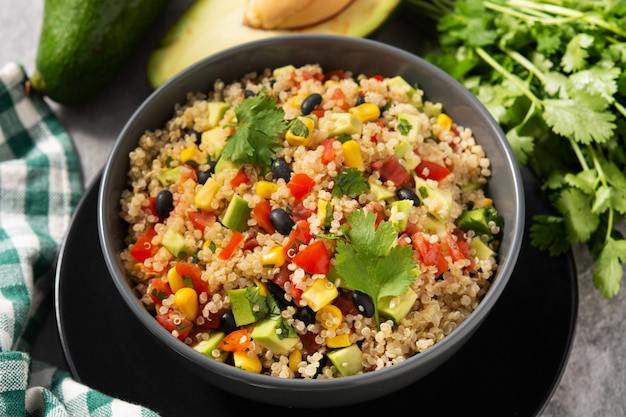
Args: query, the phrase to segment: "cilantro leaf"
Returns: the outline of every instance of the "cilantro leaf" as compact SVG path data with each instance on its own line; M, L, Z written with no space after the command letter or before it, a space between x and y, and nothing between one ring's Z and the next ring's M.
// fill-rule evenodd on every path
M335 184L331 192L332 196L339 197L345 195L349 197L354 198L365 192L370 188L366 178L363 175L361 171L357 168L344 167L334 179Z
M383 221L376 228L376 214L370 211L356 210L347 216L348 225L343 232L347 240L338 242L336 250L336 270L347 286L354 290L360 291L370 296L374 304L376 324L379 324L378 305L381 297L390 296L397 296L406 292L408 287L414 283L416 262L411 248L407 246L398 246L394 244L397 239L397 234L391 222Z
M234 132L227 140L222 151L222 157L240 164L249 163L261 167L269 167L275 157L275 153L282 148L280 136L287 128L288 123L284 118L284 110L275 106L277 102L262 92L241 102L235 109L237 121Z
M620 239L615 239L610 237L597 257L595 263L593 271L593 281L595 286L603 296L610 298L615 296L619 293L621 280L623 272L622 264L626 261L626 240Z

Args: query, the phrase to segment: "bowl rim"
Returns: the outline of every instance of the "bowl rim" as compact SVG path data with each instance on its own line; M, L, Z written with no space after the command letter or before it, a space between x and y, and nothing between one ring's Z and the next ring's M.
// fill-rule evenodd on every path
M514 158L513 152L501 128L478 99L455 79L420 56L395 46L371 39L329 34L292 34L279 38L267 38L241 44L208 56L183 70L150 94L133 113L120 132L105 163L98 193L98 233L108 271L122 297L134 314L156 338L164 342L178 354L198 364L203 368L217 372L224 377L260 387L306 392L328 390L357 385L365 380L368 384L389 382L399 375L407 372L406 368L413 368L432 359L436 362L452 344L469 337L485 318L505 288L514 269L523 242L525 205L521 172ZM338 42L350 46L373 47L398 58L402 58L435 74L458 88L460 93L480 115L490 121L489 126L505 151L503 155L506 159L505 164L511 172L515 199L512 209L516 216L513 224L508 224L507 229L512 231L506 265L499 265L490 287L476 308L467 319L443 339L421 353L413 355L403 362L379 370L351 376L328 379L284 379L269 375L252 373L208 358L187 345L172 337L141 304L129 288L123 273L117 270L117 265L113 260L117 255L107 243L111 237L107 220L107 200L110 196L110 172L118 168L116 162L126 136L149 110L152 105L185 80L189 76L216 61L280 42L287 44L304 41ZM176 103L171 103L172 109Z

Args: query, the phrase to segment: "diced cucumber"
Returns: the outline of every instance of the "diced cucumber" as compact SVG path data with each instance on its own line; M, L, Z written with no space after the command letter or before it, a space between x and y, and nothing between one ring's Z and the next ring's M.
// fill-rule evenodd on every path
M213 354L216 349L219 349L218 346L225 336L225 333L220 331L216 331L211 333L211 334L207 340L203 340L193 347L193 349L203 354L204 355L222 362L225 360L229 353L221 350L219 356L215 357Z
M208 115L207 120L210 127L214 127L217 126L224 116L224 115L229 108L228 104L224 102L208 102L207 107Z
M351 135L354 134L360 134L362 130L362 121L356 116L350 113L332 113L330 116L330 125L327 132L329 137L337 136L343 134Z
M227 135L225 129L219 126L217 126L202 133L201 140L200 148L205 150L211 159L212 160L217 160L221 153L226 141Z
M410 113L400 112L398 115L398 120L396 128L400 133L401 135L406 136L412 131L419 132L421 128L421 122L419 116L415 114Z
M162 241L162 245L171 253L175 256L179 258L185 257L189 251L189 248L185 244L184 236L182 234L171 229L168 229L163 236Z
M445 220L448 216L452 207L453 201L452 195L448 190L444 190L422 178L414 175L414 180L416 184L416 193L421 200L423 205L427 208L428 212L438 219Z
M368 179L368 183L371 191L372 191L373 195L375 201L387 200L395 197L395 193L393 192L376 180Z
M250 216L251 209L249 206L247 201L239 195L235 194L229 204L224 214L222 221L223 226L235 231L242 232L246 230L248 220Z
M162 171L157 174L157 178L163 186L167 186L175 183L179 181L181 177L180 167L178 166L173 168Z
M379 314L383 316L391 319L397 324L410 312L413 305L417 299L417 294L408 286L405 293L398 296L388 296L380 298L378 305Z
M360 348L355 344L330 351L327 355L331 362L335 366L342 376L347 376L354 375L363 369L363 354Z
M397 75L387 81L387 85L390 87L396 86L406 88L408 97L411 104L413 104L416 108L420 108L423 104L421 96L417 92L417 87L412 86L401 76Z
M258 343L275 354L282 354L293 348L298 343L299 338L295 330L285 322L281 316L271 316L258 321L250 333L251 338Z
M403 199L405 200L398 200L390 203L389 207L391 212L389 219L395 227L396 232L400 233L406 229L407 224L410 211L413 206L413 200Z

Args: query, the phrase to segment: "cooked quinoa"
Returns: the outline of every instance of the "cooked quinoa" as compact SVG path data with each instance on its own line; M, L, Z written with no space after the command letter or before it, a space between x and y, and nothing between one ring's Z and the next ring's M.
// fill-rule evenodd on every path
M478 306L497 267L497 250L502 222L484 189L491 173L489 160L470 130L452 121L440 103L429 102L417 85L411 85L399 77L354 74L311 64L297 68L290 66L248 74L232 84L217 80L210 92L190 93L163 128L145 132L129 156L128 188L121 196L121 215L128 224L127 248L120 254L139 298L173 337L214 359L251 371L283 378L332 378L378 370L401 362L428 349L454 331ZM391 244L382 251L397 259L397 277L382 265L389 260L356 249L358 233L368 228L391 237ZM247 135L252 148L242 152L242 147ZM354 265L354 259L364 260L363 265Z

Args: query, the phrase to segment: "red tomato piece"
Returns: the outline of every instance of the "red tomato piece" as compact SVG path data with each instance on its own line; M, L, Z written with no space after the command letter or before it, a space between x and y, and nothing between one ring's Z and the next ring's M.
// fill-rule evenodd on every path
M275 232L275 228L272 223L270 219L270 213L272 209L271 204L269 200L264 200L256 205L251 212L251 216L256 220L258 225L265 231L270 234Z
M445 249L448 255L450 255L453 261L455 262L459 260L466 259L466 257L460 245L449 232L445 236L443 243Z
M218 346L221 350L232 352L240 352L245 350L249 347L251 339L249 334L246 329L239 329L230 333L224 337Z
M434 162L428 161L421 161L415 169L416 174L420 177L424 179L431 179L436 181L440 181L449 175L451 172L448 168L440 164Z
M336 138L330 138L324 140L319 143L323 148L321 159L324 164L327 164L336 160L336 151L333 145L337 140Z
M323 117L325 113L326 110L322 108L317 108L310 112L312 113L309 114L315 115L318 119Z
M436 266L437 270L437 276L450 268L442 253L441 244L435 242L434 244L425 238L422 233L417 233L412 236L413 245L417 252L419 258L425 266Z
M223 260L227 260L230 259L239 245L244 240L244 236L241 232L234 231L228 243L220 253L218 257Z
M342 68L337 70L329 71L324 74L324 81L326 81L330 80L334 78L341 80L341 79L345 78L345 72Z
M172 319L169 314L157 314L156 317L157 322L163 327L171 333L175 331L177 332L177 338L182 341L186 339L193 327L193 323L190 321L184 318L180 321Z
M299 336L303 346L304 353L311 354L320 350L322 346L315 341L318 334L309 331Z
M242 184L251 182L250 181L250 180L246 174L244 169L242 167L237 173L231 180L230 182L232 186L232 187L236 187Z
M214 223L216 219L216 215L212 213L208 212L198 211L187 211L187 216L192 223L194 227L199 230L204 231L208 227Z
M279 270L279 271L272 279L276 284L282 287L283 287L286 282L290 280L290 272L287 264L284 264Z
M307 244L311 240L312 236L310 232L310 228L309 223L305 220L301 220L296 223L294 228L290 233L288 241L283 250L284 252L289 258L293 258L298 251L301 244Z
M157 234L153 227L148 226L145 231L138 239L136 243L129 248L130 255L139 262L143 262L147 259L154 255L158 251L158 246L152 244L152 238Z
M374 75L369 77L370 79L374 79L378 81L383 81L384 79L385 78L381 75Z
M148 286L147 293L156 305L161 305L164 299L168 298L173 293L168 283L157 277L151 279Z
M330 255L323 241L317 240L307 246L295 255L292 261L299 267L312 274L325 274L329 272L330 268Z
M292 299L295 304L299 304L303 290L302 290L298 288L294 285L289 285L288 288L288 292Z
M316 183L311 177L304 173L295 173L287 184L287 186L290 190L292 195L297 199L301 199L305 197L312 190Z
M308 209L301 203L296 203L291 210L291 216L295 223L296 222L300 220L305 220L309 218L313 213L314 212Z
M344 110L347 110L350 106L347 100L347 98L345 94L341 88L337 87L333 92L330 99L334 100L336 106Z
M381 160L376 161L371 164L373 169L379 172L381 178L385 181L392 181L397 186L404 184L410 180L410 175L401 163L398 157L394 155L390 155Z
M190 280L192 284L198 295L204 292L209 293L209 288L207 283L201 278L202 274L202 270L198 265L194 263L182 262L177 262L175 267L177 274L181 276L186 283Z

